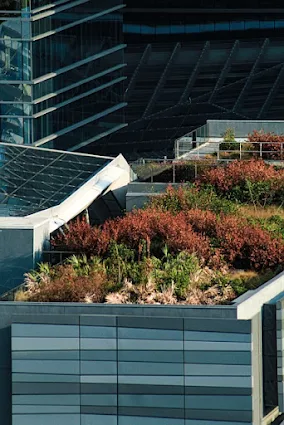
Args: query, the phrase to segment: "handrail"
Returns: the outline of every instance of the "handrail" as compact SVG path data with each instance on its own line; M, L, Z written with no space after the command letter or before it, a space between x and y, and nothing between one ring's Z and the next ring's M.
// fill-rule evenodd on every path
M264 142L236 141L232 143L230 148L230 142L226 142L217 138L215 141L212 137L210 141L206 141L205 138L197 141L197 147L193 149L192 140L181 140L184 138L181 138L176 141L175 152L176 150L176 160L184 158L181 157L187 154L189 155L186 159L190 160L193 154L203 158L209 155L217 156L217 161L230 161L238 159L241 160L248 160L254 158L258 158L266 160L268 162L284 162L284 142ZM223 149L219 146L223 144L229 145Z

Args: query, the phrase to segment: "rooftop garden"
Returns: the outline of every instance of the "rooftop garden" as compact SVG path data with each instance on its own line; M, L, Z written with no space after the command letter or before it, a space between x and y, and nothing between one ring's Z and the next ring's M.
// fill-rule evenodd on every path
M85 219L77 219L55 235L52 241L54 249L70 252L70 256L64 263L54 266L40 264L37 270L32 271L26 275L24 287L16 294L16 299L23 301L59 301L153 304L227 304L248 290L256 288L283 270L284 260L284 171L259 160L235 161L217 167L205 167L200 176L194 181L175 188L169 186L164 194L152 198L144 209L130 212L121 217L107 221L102 226L91 227Z
M262 159L273 163L280 167L284 167L284 135L279 135L272 133L266 133L263 131L255 131L247 136L247 140L243 142L237 141L235 137L235 133L233 129L228 128L225 133L221 135L223 139L217 152L210 153L210 148L207 154L205 153L199 158L195 160L191 159L190 161L183 160L175 161L170 160L158 161L141 161L133 165L133 167L140 181L172 183L178 183L188 181L193 182L207 170L213 167L218 167L220 161L227 162L235 160L245 160Z

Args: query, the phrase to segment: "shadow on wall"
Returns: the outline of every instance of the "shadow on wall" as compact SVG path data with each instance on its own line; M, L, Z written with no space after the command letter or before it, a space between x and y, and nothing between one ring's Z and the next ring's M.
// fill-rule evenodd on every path
M5 292L14 287L22 283L24 273L33 267L33 229L0 229L0 293Z
M10 260L7 264L3 266L0 260L0 301L15 301L15 294L23 285L26 273L37 267L38 263L45 261L50 261L48 260L44 260L43 251L36 251L31 262L29 254L25 258L23 255L20 259L19 257ZM43 247L44 250L44 244Z
M5 315L1 315L0 326L0 370L1 374L0 385L0 397L2 405L1 406L1 423L11 423L12 412L11 405L12 384L11 373L11 329L9 321L9 317Z
M24 274L28 271L33 268L33 256L32 252L25 255L18 256L13 258L12 257L3 259L1 256L0 265L0 295L22 284L24 279Z
M284 414L283 414L279 416L271 425L280 425L284 424Z
M117 188L113 187L113 189L107 191L101 196L96 199L88 208L90 221L92 225L96 225L104 223L108 219L117 217L122 215L126 208L126 199L127 185Z

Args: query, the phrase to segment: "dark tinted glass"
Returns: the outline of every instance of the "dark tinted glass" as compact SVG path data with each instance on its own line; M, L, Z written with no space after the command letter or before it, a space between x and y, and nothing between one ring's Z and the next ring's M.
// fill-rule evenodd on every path
M105 157L99 157L61 152L44 149L38 149L0 143L0 206L7 206L7 215L20 216L28 215L48 208L56 205L60 203L69 196L110 161L110 159Z
M236 1L232 0L170 0L144 0L143 4L139 4L136 0L130 0L126 3L129 8L156 7L173 8L177 8L181 7L189 9L215 8L224 9L242 9L265 8L269 9L272 8L283 8L283 0L240 0Z

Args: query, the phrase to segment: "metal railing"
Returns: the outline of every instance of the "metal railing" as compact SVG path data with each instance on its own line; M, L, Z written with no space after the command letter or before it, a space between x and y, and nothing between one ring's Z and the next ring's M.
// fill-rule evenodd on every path
M216 158L211 160L199 161L190 160L192 161L179 161L172 159L142 159L131 164L131 166L134 170L137 176L139 181L154 183L179 183L192 182L203 172L205 168L211 167L217 164Z
M177 160L182 160L183 155L185 160L198 159L203 159L207 157L216 157L218 161L247 160L254 158L260 158L266 161L273 161L284 162L284 143L276 142L252 142L244 141L226 142L220 141L220 139L208 141L204 140L204 141L193 142L184 138L183 138L176 141L175 152Z
M51 251L46 250L42 252L42 262L52 264L50 265L55 265L60 264L69 257L73 255L81 255L77 252L66 251L50 250Z
M238 159L241 160L247 160L255 158L262 159L266 161L280 161L278 162L284 161L284 143L274 142L234 142L232 148L233 149L222 148L223 143L220 144L217 153L217 161L226 161ZM228 143L225 144L228 145Z
M269 143L231 142L213 142L212 145L209 141L206 145L199 145L195 150L189 149L185 152L191 154L184 158L168 159L166 157L162 158L141 159L130 164L140 181L149 182L153 183L158 182L165 183L192 182L207 168L217 166L217 164L237 160L263 159L266 163L271 163L280 167L284 167L284 143L274 142ZM192 142L188 142L190 148L192 148ZM214 144L215 151L211 149Z

